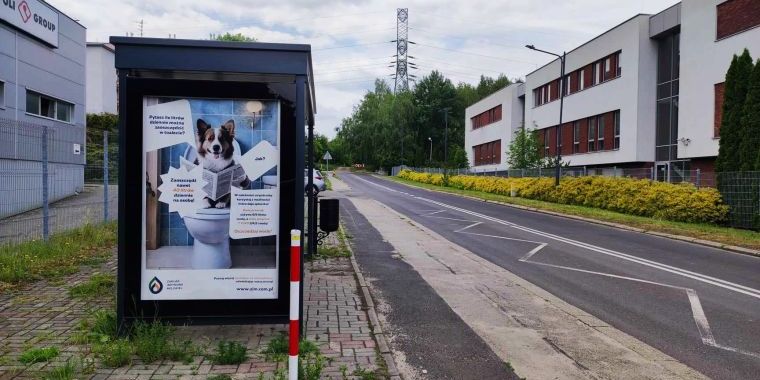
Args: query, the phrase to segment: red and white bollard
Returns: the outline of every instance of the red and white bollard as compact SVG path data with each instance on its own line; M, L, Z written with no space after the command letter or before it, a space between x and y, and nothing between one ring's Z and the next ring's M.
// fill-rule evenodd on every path
M288 364L289 380L298 380L298 374L299 336L300 338L299 325L300 287L300 276L301 270L300 266L301 246L301 231L295 230L291 230L290 285L290 309L289 313L290 317L289 334L289 357Z

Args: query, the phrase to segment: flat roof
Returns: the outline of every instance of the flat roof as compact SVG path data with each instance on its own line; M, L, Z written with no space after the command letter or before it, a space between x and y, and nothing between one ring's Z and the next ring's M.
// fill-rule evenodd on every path
M225 41L111 36L110 43L116 47L115 65L117 69L128 69L185 72L214 72L275 75L305 76L310 96L311 108L316 114L311 49L311 45L305 44L264 43L260 42L229 42Z
M600 38L606 34L631 21L642 16L650 17L653 15L649 14L640 13L616 25L591 39L576 47L571 50L566 52L568 55L586 45ZM542 69L559 60L559 58L555 58L546 64L532 71L525 76L526 78L536 72Z

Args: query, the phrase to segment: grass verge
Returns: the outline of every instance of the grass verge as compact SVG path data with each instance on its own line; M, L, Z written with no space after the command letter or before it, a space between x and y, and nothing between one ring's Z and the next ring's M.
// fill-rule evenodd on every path
M760 232L703 224L676 222L623 214L611 211L575 205L567 205L494 194L471 190L465 190L420 183L389 176L384 178L400 183L420 188L473 197L485 200L517 205L582 217L608 222L617 223L645 230L684 236L716 242L727 245L733 245L753 249L760 249Z
M46 347L42 348L32 348L25 351L22 354L19 358L19 362L26 364L30 364L49 361L59 355L59 349L55 347Z
M338 231L334 232L337 234L338 245L329 245L325 244L318 246L316 256L312 259L324 259L334 257L350 257L350 251L346 245L346 237L343 228L339 227Z
M117 226L115 222L97 225L88 225L51 236L48 242L36 240L10 245L0 245L0 291L18 286L20 284L43 279L53 279L76 272L81 265L92 265L105 261L110 255L111 249L115 246L117 239Z

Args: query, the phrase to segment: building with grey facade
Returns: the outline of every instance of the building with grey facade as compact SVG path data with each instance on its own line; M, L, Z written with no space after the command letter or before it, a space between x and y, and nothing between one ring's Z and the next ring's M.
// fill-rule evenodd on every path
M0 175L0 218L38 207L42 204L43 175L43 161L47 158L48 192L50 201L63 198L82 190L84 182L85 148L85 104L86 28L43 1L35 0L16 1L0 2Z

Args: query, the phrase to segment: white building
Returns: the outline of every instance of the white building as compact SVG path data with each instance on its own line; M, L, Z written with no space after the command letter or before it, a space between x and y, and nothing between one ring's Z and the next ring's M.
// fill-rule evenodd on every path
M87 61L86 79L86 95L87 113L117 113L117 78L114 59L114 49L113 45L106 43L101 43L87 42Z
M476 168L486 170L505 170L507 166L507 156L506 151L512 136L522 126L524 119L524 83L514 83L492 94L466 109L465 114L465 144L470 166Z
M558 130L560 102L560 61L556 60L526 75L526 124L529 128L539 130L539 138L546 143L545 153L554 157L557 136L560 132L560 148L563 160L573 166L603 165L608 166L639 166L652 161L655 150L650 137L654 135L655 109L654 98L656 87L651 74L656 71L657 44L649 39L649 15L637 15L599 36L567 53L565 89L562 130Z
M556 59L526 76L524 110L526 127L538 130L546 155L556 156L555 143L559 132L561 157L573 167L600 168L656 168L660 179L677 179L696 169L711 173L717 152L725 75L734 54L740 54L746 47L755 59L760 57L760 0L685 0L655 15L637 15L567 53L563 125L559 129L560 60ZM465 141L468 153L473 155L473 147L492 137L475 138L483 132L470 128L466 129ZM490 97L468 108L466 123L470 127L472 115L494 105ZM490 167L470 157L470 164L474 169ZM501 147L504 151L511 140L502 138ZM519 128L520 122L514 122L503 130ZM501 99L502 104L510 103L510 99Z

